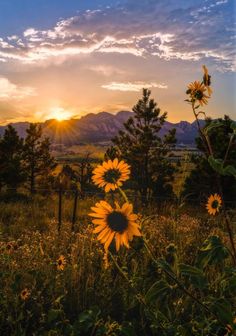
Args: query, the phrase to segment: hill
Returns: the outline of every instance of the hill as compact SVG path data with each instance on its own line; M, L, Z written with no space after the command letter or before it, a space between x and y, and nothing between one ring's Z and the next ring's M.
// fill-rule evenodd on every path
M60 143L66 145L74 145L82 142L91 143L109 141L117 134L119 130L123 128L123 123L134 113L129 111L119 111L116 115L106 112L101 112L97 114L90 113L78 119L72 119L61 122L54 120L48 120L42 123L44 135L49 137L54 144ZM186 121L181 121L177 123L173 123L166 121L160 133L161 137L173 128L176 128L177 141L179 144L192 145L197 134L196 122L191 123ZM12 124L16 129L21 137L25 137L27 127L29 126L29 122L19 122ZM0 135L3 135L6 126L0 126Z

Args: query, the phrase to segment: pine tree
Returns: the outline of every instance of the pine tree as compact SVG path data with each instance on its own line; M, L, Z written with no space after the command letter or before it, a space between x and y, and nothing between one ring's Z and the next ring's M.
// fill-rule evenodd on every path
M3 137L0 141L0 182L1 186L5 186L13 191L17 189L20 184L24 181L24 173L22 165L23 138L22 140L17 133L17 132L13 126L8 125L4 133Z
M159 133L164 124L167 117L167 113L162 114L153 99L150 99L151 91L143 88L143 96L133 108L134 116L130 117L124 125L124 130L119 131L119 134L112 140L115 146L115 150L108 149L110 153L120 153L120 157L124 159L131 167L131 175L136 187L145 203L152 197L165 197L172 194L172 188L170 183L173 178L174 168L168 159L171 148L176 143L175 134L175 129L171 130L165 137L161 138Z
M24 146L24 163L27 176L27 180L29 181L31 194L35 192L36 179L43 176L44 178L49 177L52 170L55 166L54 158L50 155L50 142L48 138L42 138L42 129L40 125L36 124L30 124L29 128L26 131L27 135L25 139Z

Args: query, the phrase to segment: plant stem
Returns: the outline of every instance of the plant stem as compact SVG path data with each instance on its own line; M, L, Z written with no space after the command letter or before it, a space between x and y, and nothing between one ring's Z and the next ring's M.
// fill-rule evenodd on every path
M226 162L229 152L231 146L233 141L234 135L235 134L232 134L229 141L227 149L225 155L223 162L223 167Z
M140 303L145 306L146 309L152 314L155 319L156 320L157 320L160 327L160 328L164 330L164 329L159 320L156 319L155 313L151 310L142 294L138 291L130 281L127 275L122 269L117 262L116 257L115 259L113 255L109 250L108 252L113 262L117 269L123 277L127 282L129 286L135 294L135 296Z
M225 218L227 232L228 232L230 242L232 250L232 254L231 254L233 261L233 263L236 267L236 250L234 240L233 230L232 229L226 212L225 205L223 197L223 193L219 173L216 172L216 179L219 193L221 197L222 201L222 207ZM199 132L203 142L203 144L209 155L206 154L207 159L210 156L208 155L215 156L212 154L214 154L212 148L208 135L203 133L200 126L197 113L196 112L195 107L195 103L196 102L192 101L192 109L197 122ZM227 159L230 148L233 140L234 135L235 134L231 135L230 139L224 159L223 164L224 165Z
M118 189L123 198L124 198L125 202L129 203L128 197L126 195L124 191L119 187L118 188Z
M215 314L204 304L190 292L186 289L184 285L179 281L175 275L171 273L167 270L163 268L161 264L156 260L150 248L149 247L147 242L145 238L143 237L145 247L152 260L157 266L157 267L161 268L166 275L175 282L182 291L191 298L200 306L210 314L211 314L221 323L218 318L216 314Z

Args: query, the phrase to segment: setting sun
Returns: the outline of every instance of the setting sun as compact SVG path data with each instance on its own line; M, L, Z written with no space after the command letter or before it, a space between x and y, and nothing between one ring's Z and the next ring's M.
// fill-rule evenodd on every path
M72 113L70 111L63 109L65 108L59 107L55 107L51 109L47 117L47 119L55 119L59 122L63 121L64 120L70 119L72 117Z

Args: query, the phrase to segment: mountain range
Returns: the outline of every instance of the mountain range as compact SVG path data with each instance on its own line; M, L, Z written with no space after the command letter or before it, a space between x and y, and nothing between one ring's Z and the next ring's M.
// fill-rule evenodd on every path
M123 124L129 117L133 115L133 112L127 111L119 111L116 115L106 112L101 112L97 114L90 113L78 119L72 119L61 122L54 120L48 120L42 123L41 123L44 135L49 137L54 144L73 145L83 143L92 143L109 141L117 134L119 130L123 128ZM194 140L197 135L197 127L196 122L191 123L186 121L181 121L177 123L173 123L166 121L160 132L160 137L167 133L170 129L175 128L176 130L177 144L194 145ZM17 130L20 137L25 137L27 127L28 129L29 123L27 122L19 122L10 124ZM6 127L7 126L0 126L0 136L2 136ZM200 124L204 123L203 119Z

